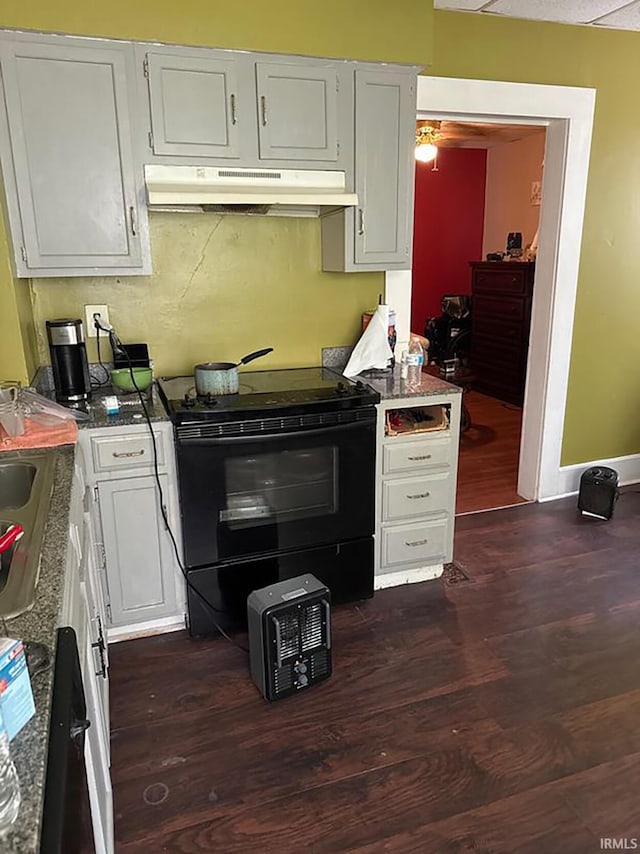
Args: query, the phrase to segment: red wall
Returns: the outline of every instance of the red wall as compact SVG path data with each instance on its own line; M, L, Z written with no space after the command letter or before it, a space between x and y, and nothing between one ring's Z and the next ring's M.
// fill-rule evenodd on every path
M470 260L482 260L486 166L486 150L443 148L438 155L438 171L432 171L432 164L416 163L412 304L411 330L422 335L427 317L441 315L440 298L445 293L470 293Z

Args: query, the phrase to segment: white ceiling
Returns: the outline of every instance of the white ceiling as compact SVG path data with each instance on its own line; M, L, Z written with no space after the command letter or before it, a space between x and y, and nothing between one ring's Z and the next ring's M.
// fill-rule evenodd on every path
M499 15L516 18L582 25L588 25L640 31L640 0L583 0L435 0L434 8L458 11L465 11Z

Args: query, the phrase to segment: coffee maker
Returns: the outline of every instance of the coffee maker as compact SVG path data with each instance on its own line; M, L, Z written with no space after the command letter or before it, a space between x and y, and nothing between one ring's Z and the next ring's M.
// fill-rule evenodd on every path
M81 319L57 319L46 321L47 336L49 345L56 398L63 404L71 404L87 400L90 394L90 380L83 325Z

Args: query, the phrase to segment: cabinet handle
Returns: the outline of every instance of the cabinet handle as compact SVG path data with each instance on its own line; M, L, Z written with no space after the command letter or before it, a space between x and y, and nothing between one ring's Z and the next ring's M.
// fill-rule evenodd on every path
M237 121L236 106L236 96L232 93L230 96L231 120L232 125L236 125Z
M424 493L409 495L411 494L407 494L406 498L411 499L419 499L426 498L430 496L430 492L424 492Z
M112 456L115 458L129 458L142 456L145 452L143 448L142 450L127 452L112 452Z
M132 204L129 208L130 229L132 236L136 236L137 232L136 228L135 209Z
M414 456L410 456L409 455L408 460L413 461L419 461L431 459L432 454L425 454L427 455Z
M358 234L363 235L365 230L364 213L362 208L359 208L358 211L359 219Z
M415 547L424 545L428 543L428 542L427 538L422 540L415 541L409 542L410 541L405 541L405 545L409 547Z
M95 671L95 675L106 679L106 666L104 654L104 644L101 627L100 628L100 635L98 641L91 644L93 650L97 649L99 653L100 664L99 669Z
M266 96L262 95L260 98L261 108L261 117L262 125L265 126L267 125L267 113L266 100Z

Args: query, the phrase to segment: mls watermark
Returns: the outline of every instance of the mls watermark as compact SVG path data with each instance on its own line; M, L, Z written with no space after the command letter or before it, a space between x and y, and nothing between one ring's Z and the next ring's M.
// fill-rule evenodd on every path
M640 842L638 838L610 838L600 838L600 850L621 850L623 851L636 850L640 849Z

